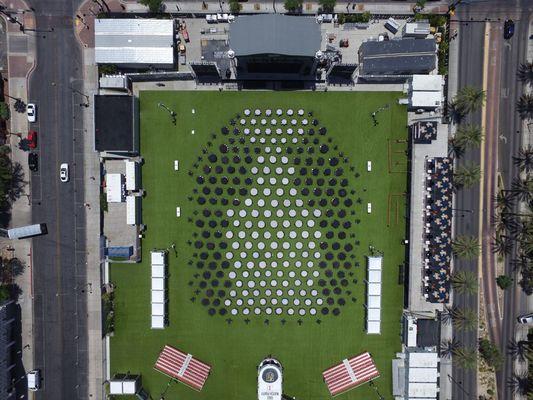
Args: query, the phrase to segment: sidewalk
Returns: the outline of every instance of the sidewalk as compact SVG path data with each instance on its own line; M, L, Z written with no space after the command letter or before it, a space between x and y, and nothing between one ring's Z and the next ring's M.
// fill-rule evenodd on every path
M409 2L381 3L358 3L352 8L356 2L338 1L333 13L361 13L367 11L373 14L412 14L416 1ZM212 13L230 13L229 1L198 1L190 0L188 1L165 1L165 12L170 13L192 14L197 13L201 14ZM265 1L243 2L239 4L242 6L241 13L286 13L284 6L284 1ZM439 1L427 5L423 12L432 13L440 13L447 12L448 6L446 1ZM127 12L147 12L147 7L138 4L136 0L126 0L124 2ZM317 14L320 6L316 0L311 2L304 2L302 9L303 14Z
M9 246L15 250L10 253L23 262L26 267L23 273L15 278L14 283L20 287L21 291L18 301L21 311L21 325L22 363L26 371L32 370L34 364L33 353L33 316L32 267L31 240L20 240L12 241L4 238L1 243L2 249ZM31 100L28 96L28 80L35 63L35 38L21 32L17 25L6 20L7 34L7 48L8 82L5 88L5 92L13 97L22 99L26 104ZM30 183L28 183L22 196L13 203L10 226L13 227L31 224L32 220ZM21 165L26 181L31 181L31 173L28 168L27 153L18 148L19 138L10 134L6 144L10 146L12 161ZM9 132L26 134L29 128L26 113L18 113L13 109L14 99L5 99L10 105L11 115L8 126ZM26 12L15 16L29 29L35 28L35 20L32 12ZM13 10L27 10L29 6L22 0L11 0L8 7Z

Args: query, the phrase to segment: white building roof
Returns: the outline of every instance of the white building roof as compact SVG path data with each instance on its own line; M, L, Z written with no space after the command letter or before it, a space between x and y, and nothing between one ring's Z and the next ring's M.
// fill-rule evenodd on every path
M436 398L438 392L436 383L410 383L409 385L408 396L411 398Z
M124 199L122 181L123 183L123 179L122 174L106 174L106 192L107 202L122 202Z
M127 379L129 380L123 380L123 390L124 394L133 394L137 393L138 389L138 380Z
M414 108L418 107L419 108L425 108L427 107L436 108L441 106L443 100L441 92L431 91L413 91L411 94L410 105Z
M381 294L381 284L379 283L368 283L368 295L371 296L380 296Z
M413 75L412 82L412 91L434 91L441 92L444 82L443 75Z
M407 23L405 26L404 30L404 34L409 35L428 35L430 32L430 24L428 23L419 22L415 22L413 23Z
M125 64L174 64L174 51L173 44L174 24L172 19L167 20L163 19L95 19L95 59L96 63Z
M436 368L409 368L408 377L410 382L416 382L437 383L438 373Z
M409 368L415 367L422 368L436 368L438 363L438 354L435 352L425 352L417 353L411 352L413 353L409 353Z

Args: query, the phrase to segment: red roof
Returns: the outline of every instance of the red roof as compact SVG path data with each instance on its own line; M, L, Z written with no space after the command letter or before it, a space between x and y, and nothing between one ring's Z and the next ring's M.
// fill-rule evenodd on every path
M379 373L369 353L366 352L350 359L346 359L341 363L330 368L323 372L323 377L332 396L335 396L350 389L354 388L362 384L375 378L379 377Z
M154 367L154 368L167 375L178 380L196 390L200 391L203 387L209 375L211 368L212 367L196 359L191 355L183 352L169 345L165 345L158 358Z

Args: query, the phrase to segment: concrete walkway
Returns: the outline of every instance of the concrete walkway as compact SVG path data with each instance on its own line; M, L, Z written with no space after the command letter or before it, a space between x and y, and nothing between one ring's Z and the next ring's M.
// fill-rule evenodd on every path
M360 13L368 11L373 14L413 14L413 7L417 2L360 2L338 1L333 13ZM165 12L169 13L192 14L196 13L200 14L213 13L230 13L229 1L192 1L164 1ZM241 13L286 13L284 6L284 1L260 1L241 2ZM431 13L443 13L448 11L448 5L446 1L427 3L424 12ZM124 3L126 12L147 12L147 7L138 4L136 0L126 0ZM303 2L302 14L309 14L313 15L319 12L319 5L317 1Z
M14 278L14 283L22 290L17 302L21 309L21 327L22 363L26 372L32 369L34 364L33 349L33 327L32 254L31 239L12 241L8 239L3 239L0 243L2 250L9 248L14 250L9 251L10 256L21 260L26 266L22 274ZM35 37L21 32L18 24L9 22L2 16L6 20L7 50L7 84L5 88L5 93L12 97L18 98L27 103L32 101L28 91L28 80L35 63ZM20 164L24 173L24 178L27 183L31 180L31 173L28 167L28 153L18 149L19 137L13 133L21 133L24 138L30 127L25 113L17 113L13 107L15 100L7 98L6 100L10 105L11 116L8 125L8 129L11 134L6 143L11 149L11 162ZM13 203L11 216L10 227L16 227L30 224L36 221L32 221L30 184L26 184L23 195ZM31 29L35 27L35 20L32 12L13 14L26 28ZM8 5L10 10L29 10L28 5L22 0L11 0Z

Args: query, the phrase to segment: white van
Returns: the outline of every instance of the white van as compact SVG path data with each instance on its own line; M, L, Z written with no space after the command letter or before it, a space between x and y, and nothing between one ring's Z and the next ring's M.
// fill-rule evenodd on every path
M40 388L41 377L40 374L40 370L36 369L29 372L28 371L27 378L27 382L28 390L33 391L38 391Z

